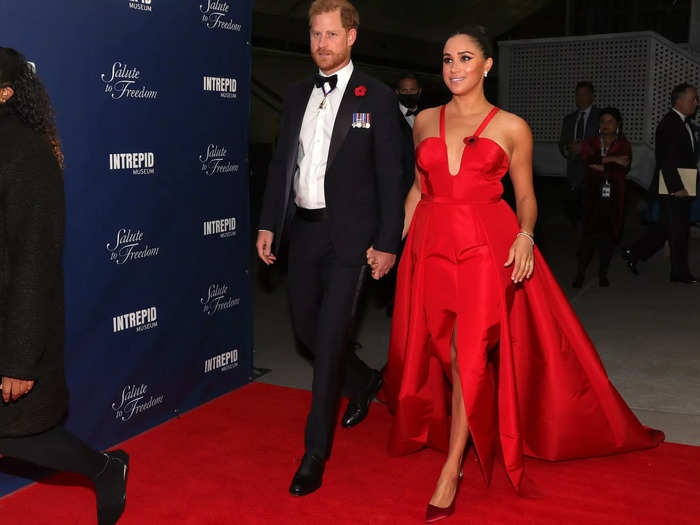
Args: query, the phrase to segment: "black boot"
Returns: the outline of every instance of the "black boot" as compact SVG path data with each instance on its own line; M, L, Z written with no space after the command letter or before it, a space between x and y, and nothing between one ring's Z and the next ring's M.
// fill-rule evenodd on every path
M122 450L113 450L105 453L106 463L103 469L93 481L96 489L98 522L99 525L115 525L124 511L126 500L126 488L129 465L129 455Z

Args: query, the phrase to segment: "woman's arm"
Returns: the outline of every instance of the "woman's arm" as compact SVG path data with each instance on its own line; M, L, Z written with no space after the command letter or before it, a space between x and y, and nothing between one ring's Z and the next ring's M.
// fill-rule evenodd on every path
M405 214L404 225L402 235L402 239L405 239L408 233L416 207L421 198L420 178L420 174L417 168L415 170L415 180L408 193L405 202Z
M406 197L404 206L405 210L404 225L401 239L405 239L408 233L416 207L421 198L421 184L420 173L416 164L414 182L409 191ZM429 109L420 112L416 117L413 129L413 137L414 149L427 136L428 130L426 129L430 120L430 114L433 109Z
M610 163L614 163L624 167L628 167L630 163L630 157L625 155L618 155L616 156L607 156L602 159L603 164Z
M508 130L513 148L510 161L510 175L515 194L517 214L521 232L533 236L537 215L537 204L534 191L532 169L533 143L532 135L529 127L524 120L516 116L510 116L511 122ZM509 257L504 266L509 266L514 263L512 279L516 283L528 278L532 275L534 268L533 244L529 238L522 235L517 235L511 247Z

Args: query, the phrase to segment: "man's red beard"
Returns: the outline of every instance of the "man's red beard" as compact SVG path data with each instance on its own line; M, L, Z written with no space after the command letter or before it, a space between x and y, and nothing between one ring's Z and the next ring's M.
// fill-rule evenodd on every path
M323 69L328 70L333 69L339 66L344 62L345 58L335 53L324 50L319 50L313 53L313 57L318 67L323 67ZM322 52L327 54L321 54Z

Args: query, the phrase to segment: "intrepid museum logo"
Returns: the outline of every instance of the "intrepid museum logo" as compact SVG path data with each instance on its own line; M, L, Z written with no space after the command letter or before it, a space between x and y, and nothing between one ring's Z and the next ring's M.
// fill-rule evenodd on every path
M135 416L163 403L165 397L163 394L155 396L149 392L149 385L145 384L139 385L128 385L124 387L121 393L121 399L111 404L116 419L125 422L130 420Z
M222 238L235 236L237 233L237 221L235 217L226 218L206 221L203 222L203 236L217 235Z
M218 371L224 372L238 367L239 363L239 353L238 349L232 349L234 350L222 353L205 360L204 365L204 374L219 370Z
M129 9L133 9L139 11L148 12L152 12L152 0L128 0Z
M118 265L122 265L135 260L153 257L159 255L159 247L149 247L145 241L143 232L129 228L122 228L117 231L114 241L106 243L106 248L109 253L109 260Z
M234 78L203 76L203 92L218 92L221 98L237 98L237 80Z
M201 172L208 176L233 173L238 172L239 168L239 164L234 164L227 158L228 152L225 147L214 144L209 144L206 149L205 153L199 155L199 160L201 164Z
M240 298L230 295L228 285L215 283L209 286L206 297L199 298L203 308L203 312L208 315L212 316L219 312L229 309L240 304Z
M149 174L155 174L155 156L153 152L142 152L140 153L112 153L108 154L109 164L110 171L121 171L130 170L133 175Z
M138 310L134 312L118 315L113 317L113 332L116 333L134 328L136 332L142 332L154 328L158 326L157 317L157 309L154 305L153 307Z
M227 2L219 0L208 0L200 5L200 11L202 14L202 23L208 28L213 30L218 29L240 32L242 28L241 24L235 23L229 17L230 6Z
M158 95L158 91L147 88L142 82L140 69L133 67L129 67L127 64L120 61L113 62L110 73L102 73L100 77L105 86L104 90L114 99L132 98L133 99L156 99Z

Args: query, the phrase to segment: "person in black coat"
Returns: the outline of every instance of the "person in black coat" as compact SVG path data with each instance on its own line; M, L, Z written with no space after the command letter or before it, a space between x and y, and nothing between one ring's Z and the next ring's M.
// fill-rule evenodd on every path
M62 168L63 158L58 140L49 98L34 70L16 50L0 47L0 370L2 394L0 405L0 454L56 470L80 473L91 479L96 487L99 525L115 524L124 510L128 454L118 450L103 454L94 450L59 425L66 414L68 397L63 360L64 318L63 278L61 260L65 219Z
M627 267L638 276L638 260L646 260L663 247L666 241L669 240L671 255L670 281L688 284L698 284L698 279L691 274L689 266L689 224L692 199L683 184L677 168L695 169L697 165L697 140L688 119L695 114L698 104L697 88L685 83L675 87L671 94L672 108L663 118L657 127L655 140L656 154L656 168L649 191L654 196L658 195L660 204L660 221L650 226L643 237L623 252ZM659 195L659 170L661 172L669 195Z
M598 134L599 119L600 115L599 110L594 104L594 87L592 83L587 81L581 81L576 85L575 96L577 109L563 118L559 144L560 153L566 158L567 164L566 173L570 189L570 193L565 203L566 207L566 213L572 223L576 226L582 215L583 191L583 183L587 169L582 156L583 144L586 139Z
M292 481L290 492L301 497L321 487L325 463L330 453L340 390L351 400L341 422L344 427L352 427L364 419L374 396L382 384L381 373L371 369L349 348L348 334L368 262L374 279L382 278L393 266L400 246L403 221L401 134L396 98L390 88L354 67L349 55L357 35L360 15L348 0L315 0L309 10L311 54L320 72L289 87L285 95L277 149L270 165L256 245L259 257L268 265L274 263L281 238L289 237L288 283L293 325L298 337L314 356L313 367L312 403L306 426L305 443L306 453Z

